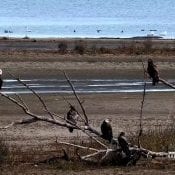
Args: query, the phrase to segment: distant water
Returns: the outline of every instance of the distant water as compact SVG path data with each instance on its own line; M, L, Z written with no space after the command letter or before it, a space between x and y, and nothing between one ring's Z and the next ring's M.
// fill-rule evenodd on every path
M0 0L0 36L14 37L22 37L26 36L33 37L101 37L126 37L141 36L149 34L161 36L165 38L175 38L175 0Z

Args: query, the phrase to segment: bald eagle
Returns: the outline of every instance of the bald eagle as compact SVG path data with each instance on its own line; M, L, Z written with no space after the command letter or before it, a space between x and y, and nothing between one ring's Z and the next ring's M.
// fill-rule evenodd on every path
M154 64L152 59L148 59L148 63L147 72L149 75L151 79L152 77L152 85L156 86L155 85L159 82L159 74L157 68L158 67Z
M126 156L130 157L131 152L130 152L129 148L129 144L125 136L125 133L123 132L121 132L118 137L118 142L122 150L126 155Z
M110 143L112 141L113 135L112 128L110 122L110 120L109 119L105 119L102 123L101 126L102 138L109 141Z
M76 122L77 116L78 115L76 110L74 106L73 107L71 104L70 109L67 113L67 122L73 125L76 125L77 121ZM73 132L73 128L71 127L69 127L69 131L72 132Z

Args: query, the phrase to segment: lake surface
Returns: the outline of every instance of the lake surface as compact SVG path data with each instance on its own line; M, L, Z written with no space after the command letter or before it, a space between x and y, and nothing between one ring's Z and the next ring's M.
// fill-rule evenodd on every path
M52 37L103 37L124 37L122 38L137 36L144 36L148 34L161 36L164 38L175 38L175 0L0 0L0 36L13 37L22 37L26 36L33 37L45 37L43 38Z
M93 94L102 93L139 93L143 92L143 87L144 83L142 80L136 79L132 80L122 79L88 79L84 80L80 79L73 79L72 82L77 93L84 94L95 93ZM54 79L33 79L31 80L21 80L24 82L28 85L34 90L39 93L65 93L69 94L73 92L72 91L67 81L66 80ZM5 79L4 82L3 87L1 92L8 94L27 94L31 93L31 91L27 89L21 84L15 80L11 79ZM171 89L160 83L160 84L156 86L152 86L152 84L150 81L146 83L146 91L149 92L171 92L175 91L175 89ZM175 80L170 80L168 81L175 84Z

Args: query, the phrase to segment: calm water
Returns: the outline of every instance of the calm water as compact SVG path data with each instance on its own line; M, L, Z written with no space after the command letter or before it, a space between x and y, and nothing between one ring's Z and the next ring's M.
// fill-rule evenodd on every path
M118 79L88 79L84 80L80 79L73 79L72 82L76 90L76 92L81 93L134 93L138 93L143 92L143 81L142 81L138 79L131 80L123 79L122 80ZM66 80L54 79L33 79L31 80L21 80L23 81L38 93L72 93L72 91L69 85ZM31 91L27 90L23 85L12 79L5 79L3 85L2 92L9 94L22 94L31 93ZM160 84L156 86L152 86L151 82L147 82L146 89L147 92L168 92L175 91L174 89L168 88L160 83ZM170 80L168 81L175 84L175 80Z
M141 36L149 34L160 35L166 38L175 38L175 0L0 0L0 36L12 36L23 37L26 35L30 37L124 37Z

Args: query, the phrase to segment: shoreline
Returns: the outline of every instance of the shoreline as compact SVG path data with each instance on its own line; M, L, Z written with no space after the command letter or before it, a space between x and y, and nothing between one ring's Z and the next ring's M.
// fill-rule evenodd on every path
M0 35L0 40L1 40L5 38L9 39L10 40L32 40L34 39L41 40L45 41L43 40L131 40L136 39L141 40L150 39L154 40L158 40L162 41L160 40L166 41L171 40L175 40L175 36L174 38L169 37L165 38L167 37L162 37L157 35L153 36L146 35L140 36L138 35L130 37L80 37L82 36L78 37L61 36L63 37L60 36L56 37L49 36L45 37L40 36L42 37L30 36L20 36L22 37L16 36L17 37L13 36L6 36Z

